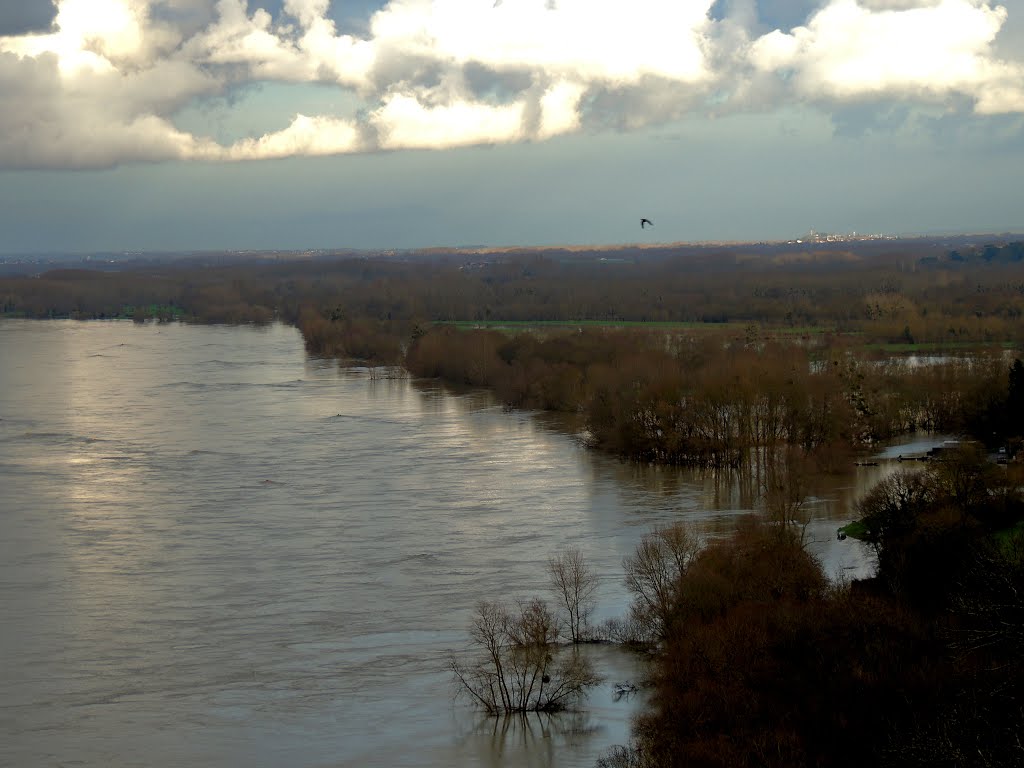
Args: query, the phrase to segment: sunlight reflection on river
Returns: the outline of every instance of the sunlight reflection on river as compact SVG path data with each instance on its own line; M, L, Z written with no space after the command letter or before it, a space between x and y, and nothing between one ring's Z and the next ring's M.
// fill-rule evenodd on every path
M737 479L626 463L585 450L550 419L501 411L484 392L454 395L429 382L372 378L366 371L306 358L295 329L136 325L120 322L0 321L0 680L0 765L589 766L607 746L624 742L638 701L613 701L612 683L641 676L639 660L610 647L588 647L607 679L577 715L495 722L452 700L445 653L465 646L468 613L477 600L530 595L545 590L544 562L560 546L578 545L601 575L597 620L622 614L627 603L620 562L656 524L683 519L699 522L709 534L724 533L755 502ZM884 463L820 482L812 491L810 545L833 575L864 575L874 567L869 551L857 542L836 540L835 528L852 518L848 506L890 467Z

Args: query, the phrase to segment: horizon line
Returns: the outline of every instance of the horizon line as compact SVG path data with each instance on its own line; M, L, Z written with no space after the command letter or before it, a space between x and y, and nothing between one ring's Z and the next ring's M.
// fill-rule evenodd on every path
M784 238L740 239L716 239L649 242L539 244L507 244L499 245L469 244L449 245L441 244L405 247L364 247L342 246L282 248L242 248L234 247L175 249L138 248L67 251L61 250L0 252L0 259L22 258L86 258L98 256L142 257L151 256L251 255L270 254L299 255L361 254L386 255L444 252L473 254L504 253L520 251L611 251L631 249L649 250L679 247L727 247L769 245L825 245L868 242L883 240L916 240L932 238L1007 237L1024 237L1024 226L997 231L954 231L906 233L876 233L866 234L811 231L797 236Z

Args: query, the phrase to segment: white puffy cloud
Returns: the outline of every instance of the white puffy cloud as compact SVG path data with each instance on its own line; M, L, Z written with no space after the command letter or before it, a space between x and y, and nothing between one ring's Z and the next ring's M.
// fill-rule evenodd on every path
M175 128L171 122L147 108L152 97L143 81L137 82L137 100L133 103L130 93L117 103L102 100L110 91L109 79L120 77L115 73L89 73L76 79L74 88L66 87L56 55L49 53L36 57L21 57L0 53L0 157L7 168L88 168L107 167L121 162L184 159L215 151L215 147Z
M764 33L754 0L732 0L724 17L712 18L717 0L438 0L391 0L371 17L365 36L346 34L330 17L330 0L284 0L276 16L255 0L59 0L52 30L0 37L0 167L100 167L124 162L184 159L225 161L536 140L611 126L627 130L696 110L769 109L781 100L804 100L823 105L883 99L969 102L977 113L1024 112L1024 63L1000 37L1010 12L992 0L827 0L798 27ZM349 115L292 115L286 128L226 145L176 128L175 113L202 98L229 95L236 87L263 81L328 84L358 96L362 108Z
M195 97L215 92L221 87L215 79L188 62L159 58L146 67L122 72L110 59L93 51L76 48L70 52L51 41L33 55L0 51L0 167L92 168L107 167L121 162L183 159L210 152L209 142L175 128L169 115Z
M651 74L680 82L694 82L711 77L706 64L704 37L712 25L708 15L713 0L689 0L685 2L658 0L558 0L507 0L495 4L465 0L395 0L372 18L371 29L375 44L382 50L461 63L476 62L498 69L529 68L543 71L552 76L571 76L591 81L634 82Z
M544 139L576 131L580 125L579 103L584 91L583 87L577 83L563 81L555 84L544 93L540 100L541 113L539 127L537 131L537 138Z
M919 97L934 99L960 94L975 99L977 112L988 113L1024 110L1024 67L1021 63L996 59L992 54L992 45L1007 16L1007 9L976 0L834 0L803 25L787 33L777 30L752 43L749 59L757 70L783 73L804 97L844 99L884 96Z
M150 0L60 0L54 24L55 32L0 38L0 49L29 56L51 53L57 54L62 70L74 70L81 66L97 69L145 65L164 55L181 41L174 27L150 17Z
M359 126L350 121L326 117L311 117L299 114L286 129L257 138L241 140L230 147L210 153L211 159L247 160L280 158L298 155L314 156L350 153L359 150L362 146Z
M62 0L52 32L0 38L0 166L21 168L36 167L107 167L121 162L181 159L212 152L211 142L177 129L169 119L173 112L194 98L219 91L220 83L193 63L167 56L180 40L174 28L150 16L150 5L144 0Z
M371 123L378 129L379 145L382 149L440 148L478 144L512 142L522 138L523 106L519 104L495 106L458 101L442 106L425 106L412 96L396 95L389 98L371 117Z
M330 4L329 0L285 0L284 5L285 11L298 20L304 28L308 28L325 19Z
M301 82L334 81L347 87L364 84L367 70L372 62L372 45L346 35L338 35L333 22L325 17L328 4L325 0L287 0L284 7L299 25L276 25L268 10L257 8L249 15L247 0L218 0L216 21L188 42L186 50L190 57L205 64L242 66L250 78Z

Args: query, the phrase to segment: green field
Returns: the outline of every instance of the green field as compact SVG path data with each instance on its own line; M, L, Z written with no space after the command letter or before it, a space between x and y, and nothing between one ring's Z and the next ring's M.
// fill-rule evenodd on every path
M866 525L860 520L856 520L838 529L852 539L864 540L867 533Z
M743 331L750 323L735 322L713 323L682 321L639 321L617 320L546 320L524 321L504 320L460 321L437 321L437 325L450 325L458 328L469 329L524 330L562 328L574 329L579 328L625 328L674 331L725 330Z
M1000 342L959 341L957 342L932 342L910 343L905 342L893 343L869 343L864 345L864 350L890 353L934 353L998 348L1007 349L1014 349L1017 345L1013 342L1006 341Z

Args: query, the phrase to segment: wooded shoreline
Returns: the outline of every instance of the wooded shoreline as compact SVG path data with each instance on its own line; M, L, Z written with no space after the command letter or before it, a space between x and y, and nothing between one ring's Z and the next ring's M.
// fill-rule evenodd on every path
M591 444L620 455L646 461L717 466L737 464L752 449L797 444L825 471L846 465L854 454L879 442L916 429L962 434L1015 452L1024 421L1009 379L1010 365L1024 343L1024 243L1014 242L949 250L939 243L866 242L823 245L617 250L611 262L599 251L442 253L414 258L357 258L197 263L188 260L45 272L35 277L0 277L0 310L6 316L96 318L227 323L284 321L298 327L311 354L406 367L413 375L439 378L452 384L490 387L507 406L581 414ZM906 361L913 354L931 356L926 366Z
M764 461L761 520L744 520L732 537L706 543L672 573L660 603L651 710L637 721L634 744L613 751L601 763L608 766L703 766L1020 765L1024 669L1024 476L1015 456L1024 442L1024 247L1011 243L968 250L831 250L762 254L737 248L709 254L615 261L512 254L404 261L362 259L218 265L160 264L114 271L66 270L0 279L0 310L5 316L99 318L216 323L292 322L313 355L406 367L413 375L490 388L506 406L576 413L592 446L626 457L655 462L731 467L757 455ZM919 428L974 438L920 471L897 473L870 492L860 503L861 530L880 558L877 577L852 584L831 584L799 538L802 477L841 469L878 442ZM457 666L471 691L492 678ZM513 707L533 707L533 686L509 700ZM983 448L1006 448L1007 465L992 463ZM525 670L548 673L547 657ZM583 686L590 678L580 670L568 677ZM517 641L517 648L546 648L545 643Z

